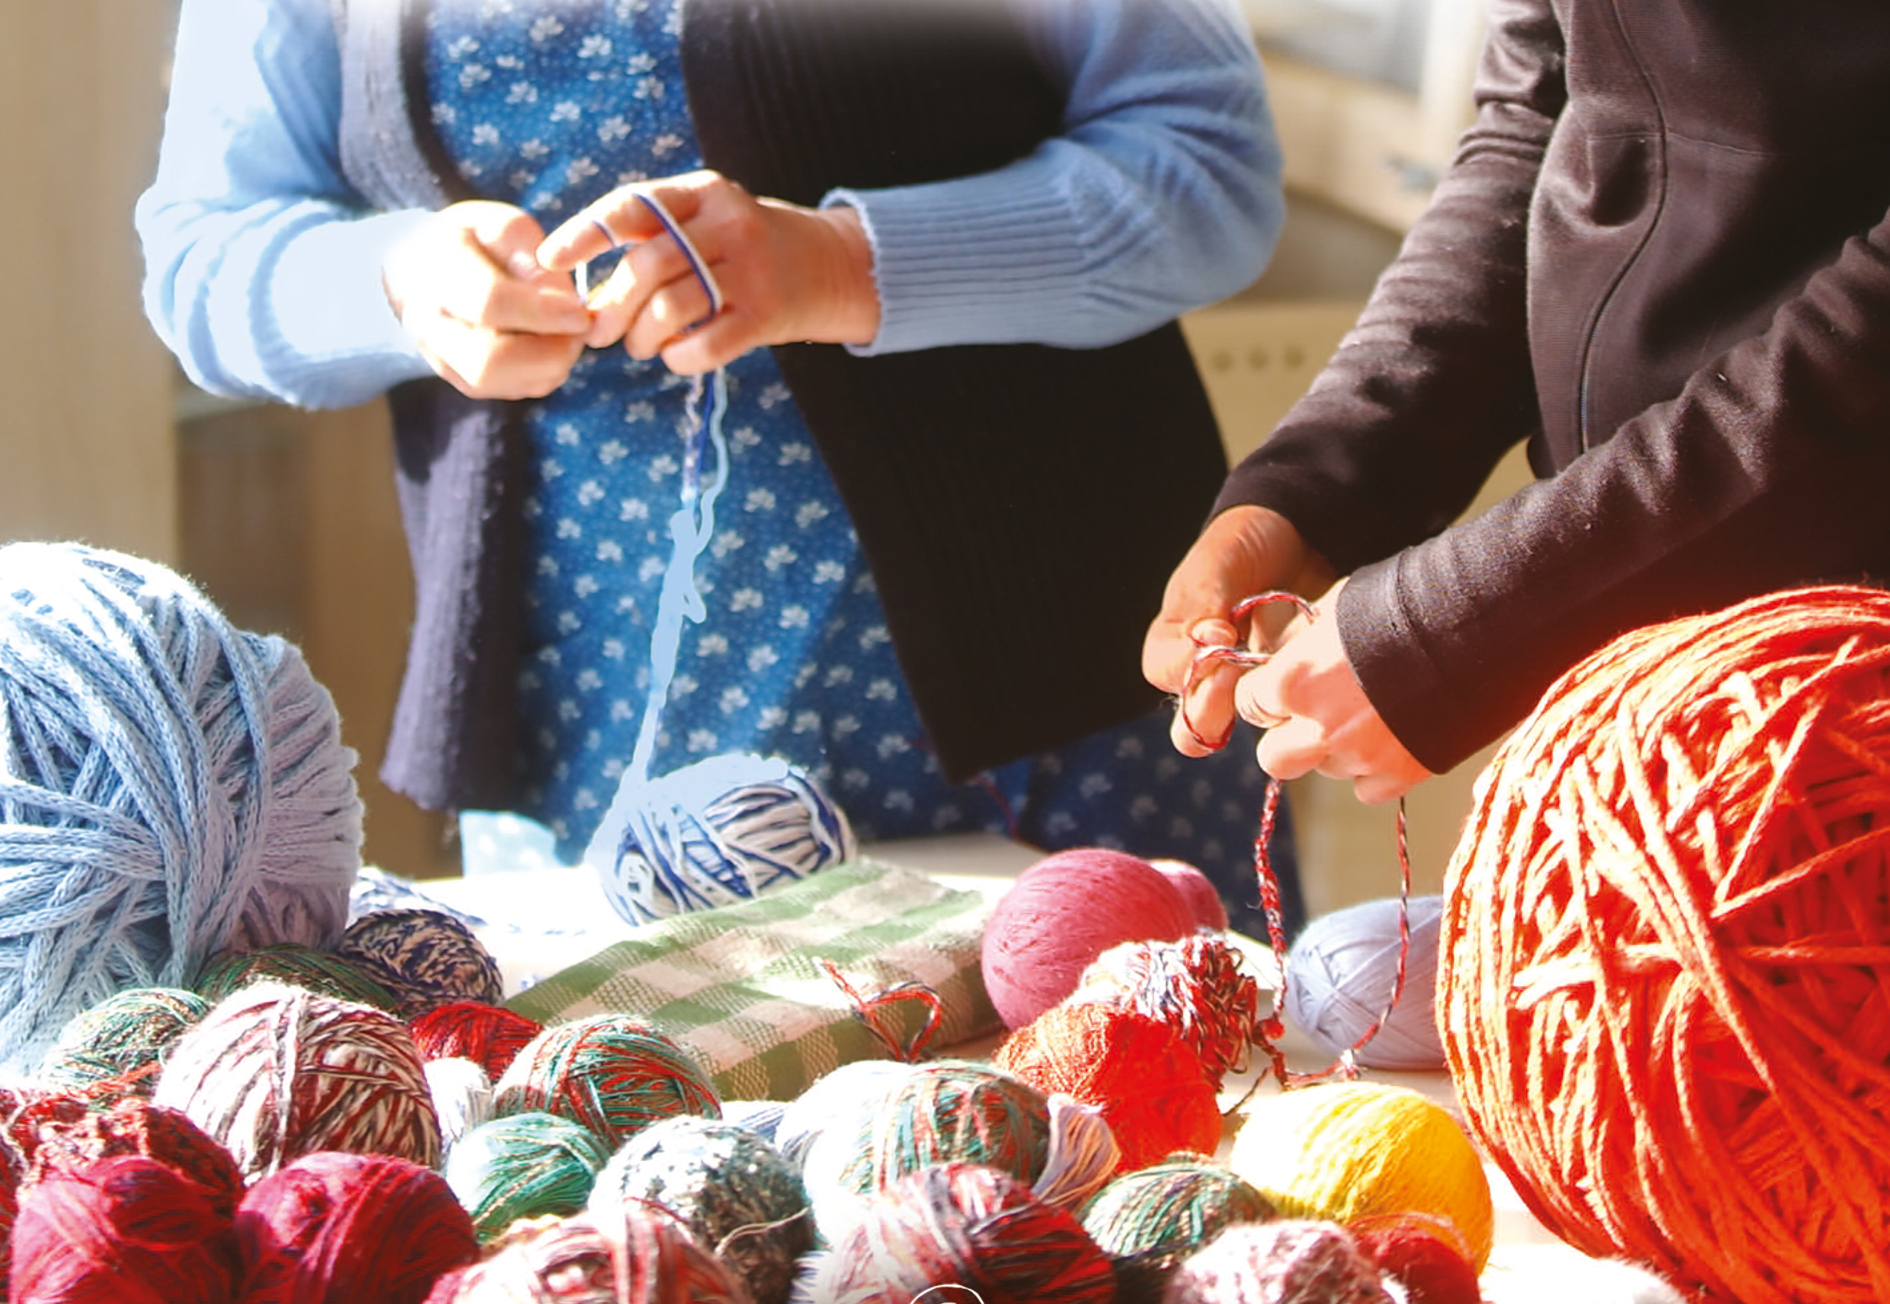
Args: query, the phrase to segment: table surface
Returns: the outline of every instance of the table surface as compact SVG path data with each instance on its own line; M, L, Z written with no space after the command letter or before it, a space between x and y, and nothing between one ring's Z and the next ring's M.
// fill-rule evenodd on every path
M616 915L591 870L579 865L416 883L423 894L484 921L476 930L500 964L509 995L630 934L633 928ZM1486 1304L1542 1304L1578 1297L1572 1289L1595 1264L1551 1235L1528 1211L1498 1168L1487 1164L1496 1208L1496 1246L1482 1279ZM1019 873L1044 855L1040 850L981 833L878 843L861 849L870 858L921 872L953 888L980 892L993 906ZM1244 1073L1230 1075L1220 1097L1227 1124L1222 1148L1241 1122L1240 1104L1251 1096L1279 1089L1257 1064ZM1458 1101L1447 1073L1405 1073L1371 1070L1369 1079L1417 1089L1456 1115ZM1290 1028L1282 1044L1292 1069L1316 1073L1329 1065L1317 1048ZM995 1049L997 1036L951 1048L952 1053L976 1057ZM1234 935L1260 967L1272 954L1263 944ZM1638 1297L1617 1294L1588 1296L1598 1304Z

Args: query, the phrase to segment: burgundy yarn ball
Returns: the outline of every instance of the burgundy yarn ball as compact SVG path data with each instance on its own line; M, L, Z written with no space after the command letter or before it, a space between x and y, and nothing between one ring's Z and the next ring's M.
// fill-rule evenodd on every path
M141 1155L118 1155L96 1161L78 1172L54 1171L24 1191L13 1235L11 1293L12 1304L228 1304L235 1299L238 1258L230 1220L217 1214L203 1188L166 1165Z
M1046 856L1025 870L997 903L983 934L981 963L986 992L1007 1028L1020 1028L1074 992L1085 969L1103 952L1122 943L1155 939L1175 941L1196 931L1195 912L1170 878L1140 857L1101 848L1077 848Z
M470 1217L439 1173L398 1157L327 1151L305 1155L257 1182L246 1194L235 1216L235 1231L244 1271L241 1297L245 1304L421 1304L441 1275L477 1261L479 1248Z
M409 1029L423 1058L428 1061L445 1058L466 1058L480 1064L495 1084L520 1051L544 1028L539 1022L502 1006L479 1001L458 1001L439 1006L409 1021Z
M13 1229L17 1218L19 1190L22 1175L20 1162L4 1139L0 1139L0 1300L8 1297L8 1264Z
M975 1297L984 1304L1111 1304L1117 1293L1115 1269L1072 1213L1036 1198L1024 1182L1004 1171L978 1164L955 1162L919 1169L882 1190L865 1215L838 1240L816 1274L811 1297L823 1304L880 1304L912 1300L931 1291L943 1299Z
M1181 1262L1169 1283L1162 1304L1393 1304L1374 1263L1365 1256L1349 1232L1339 1224L1314 1220L1283 1219L1270 1222L1233 1224Z
M590 1215L520 1220L477 1264L442 1275L424 1304L630 1304L751 1304L749 1295L734 1272L674 1218L651 1206L631 1205L620 1210L621 1217L597 1219Z
M1414 1212L1376 1216L1353 1222L1347 1226L1363 1253L1404 1288L1408 1304L1480 1304L1482 1297L1478 1274L1470 1259L1471 1251L1453 1224L1447 1219Z
M1198 927L1219 933L1228 929L1229 921L1225 904L1212 880L1201 870L1188 862L1172 859L1157 859L1149 862L1174 885L1188 905Z
M134 1153L159 1161L201 1185L219 1218L232 1218L244 1191L244 1178L231 1152L183 1112L139 1097L120 1098L104 1111L93 1110L81 1096L49 1097L23 1113L14 1124L11 1135L28 1162L25 1182L38 1182L54 1172L76 1173L101 1159Z

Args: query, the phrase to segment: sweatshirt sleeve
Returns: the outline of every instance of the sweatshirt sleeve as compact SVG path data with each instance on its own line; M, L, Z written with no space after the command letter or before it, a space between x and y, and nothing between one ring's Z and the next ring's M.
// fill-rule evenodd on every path
M372 213L342 178L338 158L339 54L327 0L185 0L180 13L170 96L155 178L137 203L134 220L145 256L144 302L149 320L195 384L216 393L275 399L309 408L355 404L429 370L387 303L379 280L382 256L425 212Z
M1012 165L981 175L910 187L833 191L823 202L851 204L861 212L874 248L883 322L877 339L858 354L891 353L945 345L1032 342L1068 347L1095 347L1120 342L1246 287L1266 265L1284 220L1280 153L1250 32L1232 0L1021 0L1019 9L1038 55L1068 87L1062 133Z

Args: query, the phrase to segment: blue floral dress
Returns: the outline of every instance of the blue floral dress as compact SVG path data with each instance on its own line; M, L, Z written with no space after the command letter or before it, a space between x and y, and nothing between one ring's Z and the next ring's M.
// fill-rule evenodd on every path
M901 675L872 579L841 499L768 349L752 351L726 368L727 476L709 545L694 565L704 618L685 627L649 770L656 777L716 754L779 755L805 768L845 810L862 842L988 828L1049 849L1092 844L1196 863L1220 884L1237 924L1258 931L1252 849L1265 780L1240 744L1204 761L1182 759L1167 741L1167 711L953 787L945 783ZM673 556L668 523L682 490L684 441L703 415L690 404L690 382L614 348L587 352L561 389L530 408L528 647L522 681L526 791L519 813L547 828L560 860L575 861L611 802L634 746L649 694L658 593ZM519 204L549 229L614 186L700 167L679 67L677 0L623 0L521 4L508 0L465 0L433 6L426 63L436 131L466 182L487 198ZM1272 854L1294 919L1300 910L1289 836L1282 831Z

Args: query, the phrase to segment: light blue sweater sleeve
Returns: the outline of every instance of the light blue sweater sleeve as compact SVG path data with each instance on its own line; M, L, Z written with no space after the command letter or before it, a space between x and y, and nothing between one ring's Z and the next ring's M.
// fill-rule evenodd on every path
M1236 0L1015 0L1041 58L1069 84L1062 134L1010 166L982 175L908 188L831 192L824 201L858 207L874 246L882 315L877 340L857 353L897 352L949 344L1034 342L1067 347L1093 347L1119 342L1245 288L1264 270L1285 218L1280 151L1251 34Z
M1070 86L1063 133L1017 163L988 174L922 186L829 195L861 209L874 245L883 324L869 354L965 343L1034 342L1080 348L1118 342L1246 286L1266 264L1283 218L1279 156L1257 58L1235 0L1018 0L1037 54ZM339 56L328 0L184 0L158 170L134 215L145 254L146 314L194 382L209 390L324 408L359 402L430 370L384 299L379 270L384 253L426 213L369 213L342 177L338 158Z

